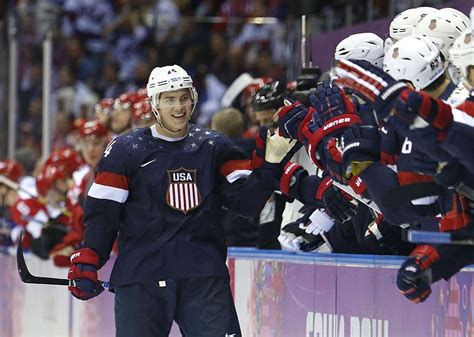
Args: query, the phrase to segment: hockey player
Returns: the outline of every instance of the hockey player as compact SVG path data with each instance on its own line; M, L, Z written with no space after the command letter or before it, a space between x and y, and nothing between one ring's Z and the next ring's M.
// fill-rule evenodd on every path
M222 206L248 216L255 216L272 193L281 173L281 163L294 145L276 135L268 137L264 164L249 175L250 162L224 135L188 123L198 98L192 79L181 66L173 65L152 69L147 86L148 93L157 122L151 128L138 129L118 137L108 145L99 165L96 178L88 193L84 208L85 237L83 247L72 255L68 279L76 281L76 286L69 289L75 297L85 300L98 295L104 289L97 281L97 271L108 259L114 240L118 237L118 254L110 280L110 286L115 292L116 336L168 336L173 320L177 322L183 335L206 336L241 335L230 289L228 271L225 264L226 251L219 213Z
M368 32L364 33L353 34L342 40L336 47L334 57L334 63L330 73L331 80L332 79L338 78L334 68L337 61L341 59L350 59L365 60L376 66L382 68L384 55L384 42L380 37L373 33Z
M94 117L100 120L103 124L107 126L107 128L110 128L110 118L112 110L113 110L114 100L113 98L103 98L95 105L94 110Z
M428 140L432 149L440 146L446 150L453 156L460 160L465 159L464 163L468 168L472 157L472 148L465 148L470 142L465 140L472 132L472 127L466 124L470 119L472 108L468 111L469 104L463 104L466 110L464 113L452 108L438 99L434 99L424 92L417 92L409 90L404 82L397 82L368 64L342 61L337 72L345 78L343 82L363 95L373 103L379 118L398 130L409 130L409 135L416 135L419 130L423 130L424 137L414 137L419 142ZM397 281L398 287L407 298L415 302L420 302L425 300L431 292L430 287L431 283L443 278L447 279L466 265L474 260L473 251L460 246L446 246L436 247L424 245L414 250L399 271ZM454 217L451 222L451 229L470 231L468 214L460 214L453 207ZM459 197L461 210L469 212L469 204L463 202ZM367 80L373 82L368 87ZM358 74L359 78L351 75Z
M18 200L18 192L10 182L18 183L23 173L23 169L20 164L13 160L1 160L0 163L0 252L8 251L8 247L13 246L13 241L17 239L15 237L12 241L11 232L15 225L11 220L10 207ZM7 182L3 181L7 179L9 180Z
M384 51L387 52L390 47L395 43L405 37L413 35L413 32L418 23L427 15L437 11L437 8L427 7L418 7L414 8L410 8L396 15L390 24L389 31L384 42Z
M110 128L112 132L116 135L120 135L125 133L131 130L133 104L136 102L137 97L137 93L124 93L114 100L113 108L110 117Z
M133 109L132 126L134 128L138 128L150 126L154 124L154 118L152 113L151 106L147 99L145 100L141 100L137 102L133 105Z
M444 8L427 15L418 23L414 30L413 35L422 36L429 40L439 49L447 63L447 69L446 71L452 82L459 86L458 90L462 92L466 90L460 80L459 68L454 67L450 59L449 50L453 45L455 40L465 31L471 29L471 23L469 19L464 13L452 8Z
M304 170L296 165L288 166L284 173L282 181L290 183L290 187L285 188L285 184L281 183L281 190L292 197L303 198L306 205L314 207L317 199L323 199L326 212L337 220L338 224L334 226L321 211L316 210L309 218L310 223L304 228L307 234L325 232L334 252L357 252L385 253L406 252L406 245L401 244L400 229L388 225L387 221L380 219L376 219L366 206L359 208L355 216L350 215L351 207L347 207L345 197L331 185L333 179L340 183L347 184L360 194L364 194L364 186L359 178L355 177L349 181L345 179L342 173L342 156L336 145L337 137L349 126L355 123L360 123L368 116L362 116L355 106L343 92L335 86L327 82L321 82L316 88L316 95L310 98L313 106L308 109L299 103L288 106L281 110L279 123L281 132L286 136L305 142L315 163L331 175L332 179L326 173L326 177L320 183L313 177L305 177ZM316 198L313 202L302 195L311 193L311 189L316 190ZM303 249L312 248L306 241ZM283 231L288 231L286 225ZM303 222L308 220L303 217Z
M94 179L94 172L105 149L109 138L109 133L106 127L97 119L86 120L79 130L80 140L79 144L85 163L77 168L72 174L72 177L74 185L67 191L66 208L71 214L70 221L68 222L69 232L63 237L61 242L54 246L50 253L56 266L64 267L69 266L69 260L71 255L79 246L83 239L84 228L83 223L83 203L89 189Z
M461 79L466 89L471 90L474 88L474 35L472 30L467 30L459 36L455 41L453 45L449 51L450 61L461 73Z

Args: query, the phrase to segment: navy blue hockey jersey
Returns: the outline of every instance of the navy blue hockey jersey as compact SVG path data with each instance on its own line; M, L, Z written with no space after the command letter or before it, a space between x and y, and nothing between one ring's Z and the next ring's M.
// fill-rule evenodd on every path
M175 141L158 138L153 135L150 128L138 129L114 139L107 147L99 164L95 181L89 190L85 205L84 222L86 226L84 245L99 253L102 265L108 258L114 241L118 234L118 254L111 276L111 287L153 279L177 278L209 275L224 276L228 273L225 263L226 250L220 216L222 205L238 213L251 217L259 213L277 185L280 172L276 165L266 165L252 172L248 161L243 153L226 137L220 133L191 125L190 133L183 139ZM245 181L238 179L246 175Z

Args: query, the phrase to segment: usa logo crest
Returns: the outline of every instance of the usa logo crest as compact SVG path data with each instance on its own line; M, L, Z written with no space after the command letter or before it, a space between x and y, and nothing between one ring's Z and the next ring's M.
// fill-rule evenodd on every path
M176 170L167 170L168 173L169 183L168 189L166 197L167 202L170 207L186 214L193 209L199 206L201 202L201 196L197 187L196 170L188 170L182 167Z

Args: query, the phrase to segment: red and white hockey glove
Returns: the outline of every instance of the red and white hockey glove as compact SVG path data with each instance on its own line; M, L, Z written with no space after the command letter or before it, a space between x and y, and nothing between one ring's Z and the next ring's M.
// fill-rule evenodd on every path
M433 98L423 91L404 90L399 96L394 105L395 111L389 120L389 124L397 130L403 131L406 130L412 138L427 141L426 136L431 141L442 142L446 137L447 131L453 120L452 110L450 106L438 99Z
M70 260L71 266L68 273L68 279L75 282L75 286L69 286L68 288L73 296L81 300L87 300L99 295L104 289L101 283L98 279L97 273L99 262L99 256L96 252L89 248L81 248L72 254Z
M312 121L308 124L308 131L305 132L305 136L308 140L306 144L309 155L314 163L321 169L326 169L327 164L324 160L327 156L325 152L325 142L328 142L332 138L337 137L348 127L353 124L361 124L361 119L355 114L350 113L346 114L341 114L328 120L324 124L322 121L318 113L314 112L312 117Z
M368 103L372 104L380 120L386 122L390 116L395 100L403 90L407 90L407 86L404 82L395 80L381 69L364 60L339 60L336 69L339 79L335 81L341 85L349 88Z
M432 281L431 266L441 258L437 250L433 247L429 245L421 245L414 249L407 260L402 265L397 274L397 286L401 293L407 298L415 303L423 302L431 294L431 285Z

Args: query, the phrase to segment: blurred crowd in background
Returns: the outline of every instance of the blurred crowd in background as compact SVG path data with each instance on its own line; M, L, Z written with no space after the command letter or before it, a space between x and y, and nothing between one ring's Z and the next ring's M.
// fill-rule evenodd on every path
M5 31L7 13L16 10L19 50L18 148L17 155L30 173L41 152L42 88L42 43L47 31L53 32L53 93L51 117L53 130L52 150L63 147L68 141L68 135L73 128L75 119L92 116L94 106L101 97L114 98L125 92L134 91L145 86L150 70L156 65L182 64L194 79L200 98L194 117L198 124L208 125L211 116L221 108L220 100L226 89L241 73L247 72L254 77L264 76L284 81L298 74L300 65L298 56L300 39L300 15L305 14L313 16L312 34L349 24L387 16L393 11L398 12L412 6L440 4L444 1L371 1L355 4L347 1L227 0L188 1L184 0L106 0L102 1L78 0L17 0L1 15ZM267 17L269 23L255 24L247 22L248 17ZM6 123L2 123L2 134L6 134ZM9 1L2 1L6 9ZM2 86L6 89L6 81Z

